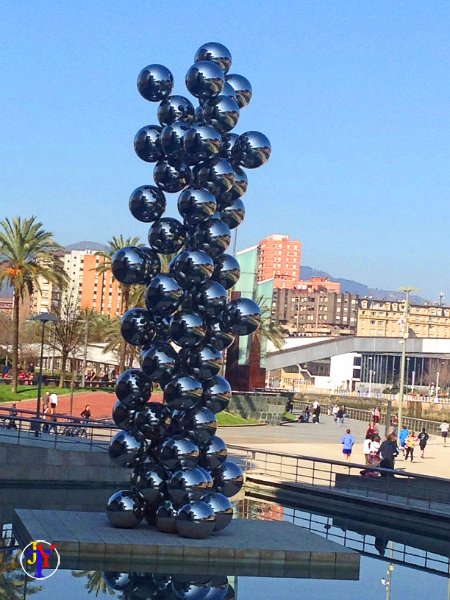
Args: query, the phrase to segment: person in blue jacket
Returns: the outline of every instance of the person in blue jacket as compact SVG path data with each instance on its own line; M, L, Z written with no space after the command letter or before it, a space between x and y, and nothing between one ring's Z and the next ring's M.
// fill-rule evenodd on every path
M405 453L406 445L406 441L408 437L410 432L406 425L403 425L402 429L399 434L400 448L403 454Z
M343 454L346 456L346 461L348 461L351 455L353 446L355 441L350 429L346 429L346 434L343 435L341 439L342 449Z

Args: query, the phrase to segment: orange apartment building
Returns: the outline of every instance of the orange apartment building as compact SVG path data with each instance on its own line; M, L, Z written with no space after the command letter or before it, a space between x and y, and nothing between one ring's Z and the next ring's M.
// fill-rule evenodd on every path
M302 242L295 240L291 240L288 235L274 234L260 241L258 245L258 257L257 278L258 282L264 281L268 279L274 279L274 288L280 289L287 288L292 289L295 283L299 281Z
M99 265L104 264L104 258L91 254L84 255L84 264L81 288L81 307L92 309L102 314L106 314L112 317L120 315L121 295L120 289L117 281L113 279L112 271L109 269L102 273L100 273L95 270Z

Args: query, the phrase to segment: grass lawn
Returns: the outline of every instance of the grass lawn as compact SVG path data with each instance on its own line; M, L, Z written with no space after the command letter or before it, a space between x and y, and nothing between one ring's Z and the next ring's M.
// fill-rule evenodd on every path
M218 422L219 426L233 426L246 425L257 424L260 422L255 419L245 419L238 415L233 414L225 411L223 411L217 414Z
M19 385L17 394L12 392L10 385L6 384L0 386L0 403L14 401L19 402L22 400L37 398L37 386ZM51 393L55 392L59 395L70 394L70 388L64 388L47 386L42 388L42 397L47 392ZM92 391L90 388L82 389L75 388L73 393Z

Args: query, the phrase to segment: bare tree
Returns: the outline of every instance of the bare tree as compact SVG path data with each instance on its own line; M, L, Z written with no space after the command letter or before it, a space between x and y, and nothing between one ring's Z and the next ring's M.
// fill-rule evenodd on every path
M60 386L62 387L64 383L64 376L68 358L75 358L76 353L82 348L84 341L86 315L80 308L76 294L73 291L62 300L58 313L58 320L54 325L54 330L48 342L61 356L61 365Z

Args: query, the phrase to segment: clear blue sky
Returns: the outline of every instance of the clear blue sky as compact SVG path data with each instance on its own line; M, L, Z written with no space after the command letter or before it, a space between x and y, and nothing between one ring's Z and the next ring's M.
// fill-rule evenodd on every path
M450 303L448 230L450 209L450 1L270 1L255 0L214 3L204 1L68 0L4 1L0 26L1 51L0 217L35 214L62 244L85 240L104 242L118 234L146 236L147 227L134 220L128 210L128 198L134 187L151 182L152 166L137 159L131 143L139 127L156 121L156 105L143 100L136 90L136 77L142 67L152 62L166 64L176 76L176 93L185 94L184 76L200 43L212 40L227 44L234 57L232 71L244 74L253 84L254 96L235 131L261 130L272 140L272 158L265 167L249 172L250 188L245 198L247 217L239 229L238 248L247 247L269 233L286 233L303 242L303 263L378 287L394 289L405 284L415 285L420 295L435 299L442 289ZM175 214L176 196L170 194L171 212Z

